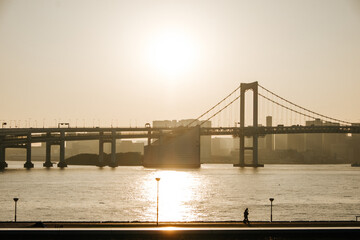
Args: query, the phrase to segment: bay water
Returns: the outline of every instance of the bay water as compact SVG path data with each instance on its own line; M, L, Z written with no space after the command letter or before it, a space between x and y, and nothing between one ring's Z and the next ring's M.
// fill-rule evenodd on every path
M355 216L360 214L360 169L349 165L266 165L262 168L238 168L228 164L204 164L198 169L158 169L135 167L100 168L92 166L70 166L64 169L55 167L48 169L42 167L42 162L34 162L35 168L29 170L23 169L23 162L8 161L9 168L0 172L0 221L14 221L14 197L18 197L17 221L156 221L157 185L155 178L159 177L159 221L242 221L244 208L249 208L249 221L270 221L270 198L274 198L273 205L273 221L344 221L355 220Z

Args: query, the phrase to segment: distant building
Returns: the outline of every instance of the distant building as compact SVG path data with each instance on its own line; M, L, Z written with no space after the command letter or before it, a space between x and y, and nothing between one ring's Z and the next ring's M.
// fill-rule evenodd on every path
M258 136L258 149L265 149L266 147L266 135L262 135ZM258 124L258 127L262 127L263 126L262 124ZM252 142L252 137L250 138L251 140L251 147L253 143Z
M155 120L152 125L154 125L151 127L158 128L173 128L178 126L177 120Z
M265 136L265 140L266 150L271 151L275 150L274 149L274 135L270 134L269 134ZM266 127L272 127L272 116L267 116L266 119Z
M326 133L322 134L323 139L323 144L322 148L324 152L334 158L338 158L336 157L342 156L342 158L347 158L347 156L345 157L347 150L346 143L345 145L346 139L346 134L330 133ZM324 124L323 122L323 126L340 126L340 124L338 123L325 122Z
M298 152L304 152L305 150L305 134L287 134L287 146L289 150L294 150Z
M98 154L99 152L99 141L93 140L88 140L84 141L70 141L66 142L66 149L65 153L66 155L71 152L71 155L76 155L82 153ZM58 146L54 146L54 148L56 147ZM103 145L106 146L106 145L107 144ZM53 151L52 154L53 156Z
M306 146L306 151L309 151L322 152L323 148L322 150L323 143L322 134L320 133L308 133L310 134L305 134ZM323 124L321 120L320 119L316 119L312 121L306 121L306 126L322 126Z
M258 149L265 149L266 147L266 136L259 136L258 139Z
M284 150L288 149L287 140L287 134L276 134L275 137L275 150Z
M120 153L133 152L137 152L141 154L144 154L144 142L134 142L131 140L120 140L122 141L117 141L116 146L116 151Z
M226 137L228 138L222 137L215 137L211 139L211 155L214 156L230 156L231 151L233 150L234 142L233 138Z

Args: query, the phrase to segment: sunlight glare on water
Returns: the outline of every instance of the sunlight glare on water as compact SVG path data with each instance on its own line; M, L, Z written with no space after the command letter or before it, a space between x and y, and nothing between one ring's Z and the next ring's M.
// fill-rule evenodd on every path
M174 219L178 219L182 221L185 221L190 218L194 218L192 215L193 210L189 204L195 197L194 190L198 188L198 183L194 177L190 173L173 170L168 170L155 173L156 177L160 177L159 188L159 221L171 221Z

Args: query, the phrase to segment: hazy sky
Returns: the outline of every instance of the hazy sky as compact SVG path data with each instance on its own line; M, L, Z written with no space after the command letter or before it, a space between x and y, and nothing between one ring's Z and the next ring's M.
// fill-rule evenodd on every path
M339 0L215 1L190 1L152 0L136 1L86 0L82 1L58 0L0 0L0 120L30 120L41 126L44 118L46 123L54 125L56 121L78 121L78 125L99 120L103 123L117 120L120 126L136 125L141 126L146 122L158 119L179 119L196 117L213 105L243 82L255 81L298 104L324 114L353 122L360 122L360 0Z

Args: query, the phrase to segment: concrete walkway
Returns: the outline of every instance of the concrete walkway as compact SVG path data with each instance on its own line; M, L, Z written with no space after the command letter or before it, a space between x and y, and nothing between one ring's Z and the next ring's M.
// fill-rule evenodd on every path
M264 228L303 227L360 227L360 221L296 221L292 222L286 221L264 222L250 222L250 224L245 224L242 222L228 221L230 222L160 222L158 227L155 222L15 222L0 222L0 229L3 228L138 228L169 227L186 227L190 228L194 227L201 228L212 228L216 227L225 228Z

